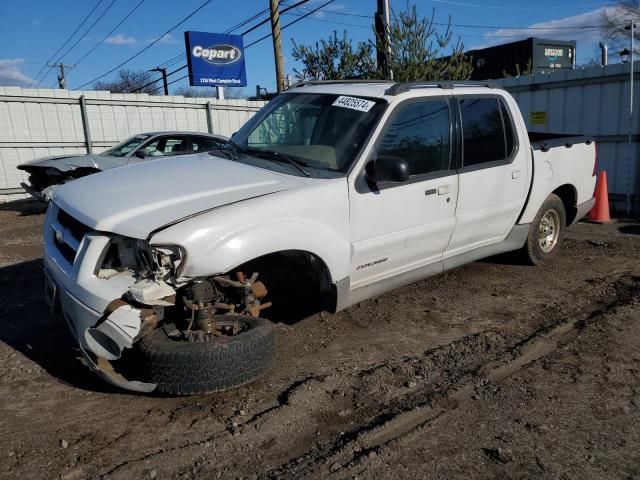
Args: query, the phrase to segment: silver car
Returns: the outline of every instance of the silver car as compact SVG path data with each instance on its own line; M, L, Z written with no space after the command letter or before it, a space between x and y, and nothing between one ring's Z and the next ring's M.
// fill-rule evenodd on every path
M51 156L37 159L21 164L17 168L29 173L29 182L21 184L26 191L39 200L48 201L53 191L57 186L82 177L110 169L138 163L143 161L152 160L162 157L184 155L209 151L213 150L222 146L228 141L224 136L205 133L185 132L153 132L136 135L115 146L99 154Z

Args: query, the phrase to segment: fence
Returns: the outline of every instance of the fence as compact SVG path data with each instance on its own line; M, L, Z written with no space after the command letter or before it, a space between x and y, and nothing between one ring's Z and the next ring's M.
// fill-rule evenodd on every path
M598 157L599 169L607 171L610 199L617 210L626 211L628 204L635 213L640 213L640 64L636 63L634 71L634 117L629 119L630 69L628 64L620 64L539 75L502 79L497 83L512 94L519 105L529 129L537 132L583 134L595 137L598 144ZM632 141L629 146L629 133Z
M265 102L241 100L222 100L176 96L150 96L146 94L116 94L93 91L81 92L47 89L23 89L15 87L0 87L0 202L25 197L20 184L26 177L23 172L16 168L19 164L35 158L53 155L98 153L132 135L147 131L192 131L211 132L229 136L263 106Z

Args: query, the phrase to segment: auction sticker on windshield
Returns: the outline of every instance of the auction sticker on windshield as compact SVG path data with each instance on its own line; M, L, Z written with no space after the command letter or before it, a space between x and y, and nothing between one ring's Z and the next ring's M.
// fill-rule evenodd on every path
M352 109L360 111L367 112L375 105L375 102L354 97L344 96L339 96L333 103L332 105L335 106Z

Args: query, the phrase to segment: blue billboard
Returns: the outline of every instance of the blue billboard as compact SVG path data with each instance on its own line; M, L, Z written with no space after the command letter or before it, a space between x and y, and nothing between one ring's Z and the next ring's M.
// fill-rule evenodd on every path
M239 35L232 35L213 33L186 31L185 36L190 85L195 86L229 86L242 87L247 85L243 43L243 37Z

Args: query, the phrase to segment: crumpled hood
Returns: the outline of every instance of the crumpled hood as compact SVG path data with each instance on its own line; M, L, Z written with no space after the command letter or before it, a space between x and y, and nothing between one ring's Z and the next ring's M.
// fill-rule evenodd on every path
M99 155L59 155L35 159L24 163L18 166L19 169L24 169L20 167L49 167L57 169L61 171L68 171L83 167L94 168L99 168L98 164L100 157Z
M55 190L52 200L70 215L95 230L115 233L134 238L145 239L153 231L187 217L221 206L243 200L306 185L294 177L206 154L199 154L157 160L88 176L66 184Z

